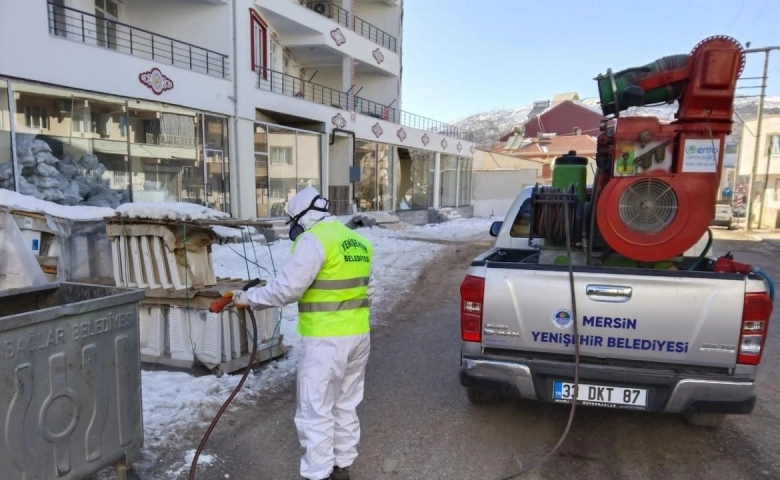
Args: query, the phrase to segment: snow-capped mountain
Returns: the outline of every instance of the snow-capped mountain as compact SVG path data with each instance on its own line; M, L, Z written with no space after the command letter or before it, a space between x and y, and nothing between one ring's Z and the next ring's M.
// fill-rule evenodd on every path
M454 121L450 123L467 131L473 132L476 144L486 146L494 146L500 136L509 131L513 126L522 124L527 120L528 114L532 109L533 105L526 105L517 108L509 109L500 109L474 115ZM754 98L736 98L734 103L735 109L735 123L733 136L738 137L741 132L741 122L755 120L757 116L758 98ZM669 121L673 120L678 107L676 102L672 104L649 107L632 108L625 112L621 112L621 116L645 115L656 116L663 120ZM780 115L780 97L765 97L764 115ZM595 109L600 111L599 98L583 98L580 102Z

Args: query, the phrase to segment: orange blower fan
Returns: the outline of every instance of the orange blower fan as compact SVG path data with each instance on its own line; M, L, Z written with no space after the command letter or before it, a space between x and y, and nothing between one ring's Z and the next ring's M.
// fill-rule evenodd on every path
M596 219L599 231L605 242L620 255L637 261L650 262L666 260L679 256L694 245L706 231L714 215L726 137L732 130L733 101L736 83L745 65L745 52L739 43L730 37L716 36L702 41L690 54L665 57L648 65L598 77L602 109L605 115L616 115L608 120L598 144L601 174L597 181ZM680 104L675 121L664 124L655 117L634 116L618 118L618 113L631 107L676 101Z

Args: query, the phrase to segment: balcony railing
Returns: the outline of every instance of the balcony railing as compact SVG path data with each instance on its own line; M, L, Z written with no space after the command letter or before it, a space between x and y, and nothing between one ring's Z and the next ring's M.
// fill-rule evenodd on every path
M376 118L381 119L395 123L399 123L398 112L396 108L386 106L376 102L360 97L355 97L355 109L358 113Z
M344 110L349 108L349 95L344 92L302 80L293 76L272 70L259 68L257 74L257 87L263 90L304 99L312 102L335 107ZM383 105L379 103L359 97L355 97L355 111L361 114L417 129L424 130L467 141L472 141L473 133L462 130L458 127Z
M413 128L429 131L454 138L458 138L467 141L472 141L473 134L452 125L407 112L383 105L376 102L359 97L355 97L355 108L357 112L365 115L399 124Z
M397 39L391 35L356 16L351 14L346 10L334 4L321 0L302 0L301 4L310 9L327 17L375 43L382 46L397 54Z
M348 105L348 97L346 93L327 87L303 80L287 74L263 68L257 68L257 87L262 90L273 92L288 96L300 98L319 104L331 106L341 109L347 109Z
M179 147L196 147L196 139L193 137L188 137L165 134L146 133L146 144L153 145Z
M104 18L72 8L55 5L49 1L48 6L49 28L50 34L64 38L109 49L139 57L149 59L221 78L229 78L229 56L116 21Z
M442 135L460 139L466 141L473 141L473 133L464 130L458 127L442 122L417 115L409 112L401 111L399 123L405 126L422 130L431 131Z

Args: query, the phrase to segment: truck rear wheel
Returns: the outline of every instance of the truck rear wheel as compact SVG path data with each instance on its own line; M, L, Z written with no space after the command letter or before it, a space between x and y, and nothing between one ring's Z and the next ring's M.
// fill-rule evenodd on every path
M723 423L726 417L726 414L703 413L693 412L686 412L682 414L683 419L690 425L698 427L711 428L719 428Z
M471 388L466 389L468 400L473 404L486 405L499 403L502 399L502 397L500 394L493 392Z

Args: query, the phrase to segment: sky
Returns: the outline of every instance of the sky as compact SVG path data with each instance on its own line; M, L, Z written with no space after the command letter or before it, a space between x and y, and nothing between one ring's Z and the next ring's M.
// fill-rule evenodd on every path
M689 53L697 43L712 35L728 35L753 48L780 45L780 0L583 0L550 0L535 2L524 0L404 0L402 107L405 111L442 121L452 121L474 114L501 108L512 108L551 98L557 93L576 91L581 98L597 97L595 77L610 68L614 71L646 64L666 55ZM780 95L780 54L779 50L771 52L766 95ZM747 56L747 65L742 77L760 77L765 54L754 53ZM741 87L759 87L761 81L745 79L737 83ZM738 89L739 95L759 95L759 88Z

